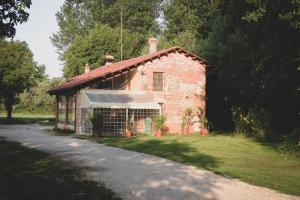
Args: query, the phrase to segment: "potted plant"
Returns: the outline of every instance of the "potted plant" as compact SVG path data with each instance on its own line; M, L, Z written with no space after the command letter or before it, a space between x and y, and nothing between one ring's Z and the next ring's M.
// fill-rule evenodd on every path
M203 125L201 131L201 135L203 136L207 136L209 132L208 129L208 122L207 118L204 117L202 123Z
M165 127L164 124L166 120L166 117L162 115L160 116L158 116L154 118L155 127L156 129L157 130L155 135L158 137L161 137L164 127Z
M132 136L133 134L133 127L134 127L132 122L128 122L128 124L126 126L126 137L128 137L128 138Z
M186 135L190 134L190 127L192 124L193 116L194 118L193 112L191 108L187 108L185 111L184 116L182 118L182 130L184 135Z
M96 137L99 137L100 135L100 131L102 130L103 120L103 116L101 112L94 112L91 116L89 120L90 120L92 127L92 135Z
M198 107L197 118L198 116L199 122L198 120L200 128L201 132L200 130L202 136L207 136L209 132L208 130L209 128L209 122L206 117L205 118L204 112L202 108Z

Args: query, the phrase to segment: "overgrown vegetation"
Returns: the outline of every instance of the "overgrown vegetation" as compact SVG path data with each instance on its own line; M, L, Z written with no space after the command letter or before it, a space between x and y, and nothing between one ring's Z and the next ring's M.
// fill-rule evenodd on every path
M43 114L54 115L55 105L55 96L51 96L46 92L49 90L63 83L65 81L61 78L54 78L50 79L46 78L41 81L40 81L34 86L27 89L22 93L18 95L18 102L14 107L14 112L16 113L20 113L29 114L27 113L36 114Z
M296 154L299 158L300 156L300 129L295 129L295 130L290 133L290 134L283 136L282 141L279 147L282 152L289 154Z
M231 0L220 2L217 8L218 12L214 16L207 37L203 38L199 53L217 66L215 72L208 75L207 94L207 112L209 120L213 123L214 127L222 130L227 129L264 139L269 141L280 140L282 136L287 135L300 125L299 104L300 99L299 92L299 75L300 35L300 27L294 24L295 20L299 22L299 12L293 12L299 9L300 3L291 0L261 1L254 0L246 1Z
M80 200L87 199L91 200L108 199L120 199L114 193L103 186L102 184L84 179L84 175L80 169L69 164L56 159L45 153L36 150L25 148L17 143L5 141L3 138L0 138L0 181L0 199L10 200L19 199L23 199L38 200L42 199L47 200L59 199L70 200Z
M147 53L147 39L152 36L159 38L158 49L174 46L181 46L201 56L217 66L213 72L208 73L206 90L207 94L207 105L206 114L214 129L234 131L269 141L280 140L299 126L299 72L300 41L299 2L292 0L259 1L255 0L241 1L237 0L211 1L170 0L132 1L118 0L109 2L89 0L83 2L79 1L67 0L57 14L59 31L53 35L52 42L58 49L65 64L64 69L64 76L69 77L81 73L86 63L90 63L93 67L101 65L105 54L111 53L116 57L116 61L120 60L120 47L119 34L121 5L123 9L124 51L124 59Z
M266 187L290 194L300 195L300 154L296 155L284 154L278 150L277 144L268 144L257 142L255 139L239 135L222 135L221 134L206 137L194 136L174 136L154 137L150 136L140 137L133 137L130 139L122 137L104 137L95 141L108 145L159 156L165 158L181 163L213 171L216 173L240 179L249 183ZM289 141L295 141L295 138Z

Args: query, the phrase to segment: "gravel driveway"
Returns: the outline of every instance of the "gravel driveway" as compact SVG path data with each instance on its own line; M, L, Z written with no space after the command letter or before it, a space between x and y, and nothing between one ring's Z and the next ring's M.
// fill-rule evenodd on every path
M241 181L220 176L205 170L197 169L193 167L180 164L158 157L107 146L65 136L52 136L48 134L46 128L38 125L0 125L0 135L12 141L17 141L30 148L34 148L42 151L50 153L84 168L89 178L101 182L121 196L125 200L145 199L164 200L172 199L185 200L201 199L206 200L233 200L256 199L254 200L287 199L300 199L299 197L285 195L269 189L250 185Z

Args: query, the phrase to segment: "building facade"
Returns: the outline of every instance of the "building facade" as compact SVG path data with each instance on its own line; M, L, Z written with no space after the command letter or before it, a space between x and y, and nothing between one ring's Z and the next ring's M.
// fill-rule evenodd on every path
M75 130L76 133L90 133L91 129L91 117L95 112L100 112L102 116L100 133L104 135L120 135L125 132L128 123L134 124L134 132L151 134L155 133L153 121L155 116L164 115L167 119L165 124L170 133L183 133L183 116L187 109L193 109L194 115L200 106L205 112L205 99L206 73L210 66L207 61L179 47L175 47L158 51L156 51L157 40L154 38L149 38L149 54L115 63L111 62L113 57L109 56L106 65L90 71L86 65L85 73L71 79L62 85L47 92L52 95L56 95L56 128ZM196 117L194 117L193 122L189 128L190 132L195 132L200 131L200 126Z

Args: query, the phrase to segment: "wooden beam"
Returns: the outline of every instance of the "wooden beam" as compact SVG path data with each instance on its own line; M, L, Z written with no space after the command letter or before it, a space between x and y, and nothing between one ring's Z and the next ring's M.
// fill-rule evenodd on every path
M55 119L56 117L55 122L55 128L57 128L58 121L58 117L59 105L59 97L60 96L56 95L55 102Z
M65 96L65 118L64 125L64 129L67 129L68 119L68 96Z

